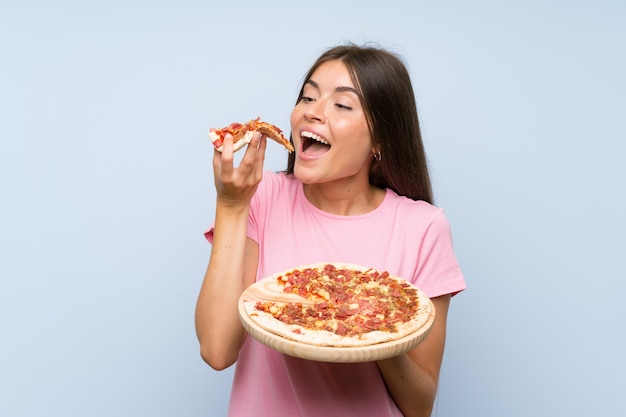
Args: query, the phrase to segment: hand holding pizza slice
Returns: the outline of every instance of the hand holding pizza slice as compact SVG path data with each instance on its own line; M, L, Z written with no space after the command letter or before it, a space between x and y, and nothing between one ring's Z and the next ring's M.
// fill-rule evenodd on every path
M221 152L223 148L224 139L227 134L231 134L233 138L233 151L235 152L241 149L251 141L253 136L254 132L259 132L269 138L284 146L289 152L293 152L294 148L290 142L283 134L281 129L274 125L260 120L260 116L243 124L236 122L220 129L212 128L210 130L209 136L215 148Z

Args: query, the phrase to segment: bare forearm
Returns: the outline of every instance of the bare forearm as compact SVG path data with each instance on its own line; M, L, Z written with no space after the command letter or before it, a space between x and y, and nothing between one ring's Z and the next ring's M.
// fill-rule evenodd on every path
M437 386L431 375L414 362L406 353L394 358L378 361L378 365L387 387L398 406L406 417L421 416L427 417L431 415L432 409L436 394Z
M244 288L244 261L245 253L247 220L248 212L247 207L221 207L218 202L211 255L196 307L196 329L201 348L202 357L208 364L217 369L222 369L230 365L236 360L239 348L243 340L244 334L237 312L237 301Z
M450 294L430 299L435 306L436 317L431 331L426 339L416 347L406 353L394 358L379 361L378 366L390 393L405 416L430 416L436 395L446 336L446 324L450 298Z

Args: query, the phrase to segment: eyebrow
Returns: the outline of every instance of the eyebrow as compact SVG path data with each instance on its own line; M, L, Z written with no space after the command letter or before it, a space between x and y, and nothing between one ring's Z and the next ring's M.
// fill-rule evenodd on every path
M361 97L360 96L359 92L355 89L351 87L345 86L340 86L335 88L336 93L337 92L351 92L355 94L359 97ZM305 82L305 84L309 84L315 88L319 90L319 84L311 79L310 79Z

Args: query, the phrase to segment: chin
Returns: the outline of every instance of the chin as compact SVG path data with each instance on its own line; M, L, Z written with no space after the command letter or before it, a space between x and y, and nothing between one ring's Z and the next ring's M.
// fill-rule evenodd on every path
M295 164L293 174L295 178L305 184L309 184L317 182L316 177L317 177L314 173L309 170L301 168L299 168L297 163Z

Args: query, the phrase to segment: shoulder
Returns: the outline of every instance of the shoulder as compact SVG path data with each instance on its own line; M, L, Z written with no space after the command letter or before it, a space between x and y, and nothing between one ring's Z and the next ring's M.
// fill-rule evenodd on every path
M383 208L386 212L384 215L387 220L395 223L399 222L402 226L404 233L411 238L422 235L423 239L430 237L435 238L439 236L448 236L452 233L450 223L443 209L439 207L422 200L413 200L407 197L400 196L390 190L387 190L386 201Z
M393 191L387 188L386 192L385 203L385 209L395 211L397 215L404 215L413 217L417 216L423 220L431 219L432 220L441 219L446 220L443 209L427 202L422 200L413 200L407 197L398 195Z

